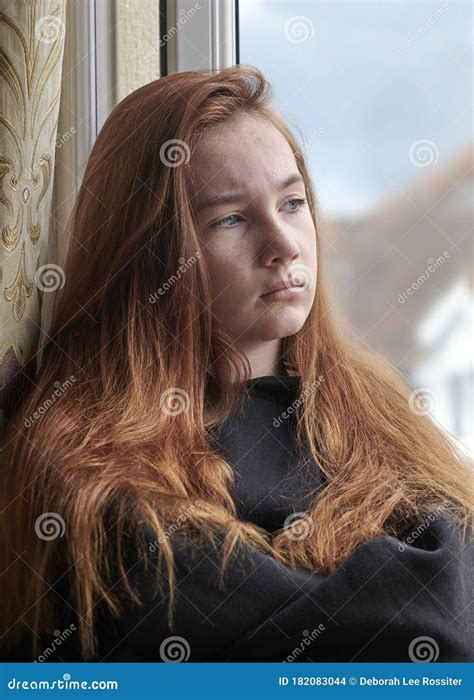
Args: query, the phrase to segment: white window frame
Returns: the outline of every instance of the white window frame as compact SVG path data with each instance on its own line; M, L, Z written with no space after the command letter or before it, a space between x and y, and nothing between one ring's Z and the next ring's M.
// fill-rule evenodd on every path
M108 115L117 102L119 69L118 60L118 0L82 0L68 4L67 29L70 33L69 49L65 64L67 85L64 87L70 91L69 101L74 118L75 136L68 145L72 150L69 154L69 163L73 164L72 171L78 175L74 188L77 194L87 161L98 133Z
M119 25L119 0L81 0L68 3L68 21L70 30L69 54L65 66L69 76L70 103L74 116L76 132L68 147L74 149L69 155L69 163L74 165L71 170L79 176L75 183L76 195L89 156L97 136L108 115L118 101L119 55L120 30ZM218 70L238 63L238 0L161 0L164 19L159 29L160 37L167 35L161 55L166 59L161 75L188 70Z
M119 87L119 47L120 43L119 4L118 0L95 0L94 6L95 16L94 28L95 34L94 54L95 64L95 111L96 121L95 126L97 135L109 114L118 101Z
M238 31L237 22L238 0L167 0L164 4L166 11L166 27L160 27L160 35L166 46L166 73L194 70L218 70L235 65L238 61Z

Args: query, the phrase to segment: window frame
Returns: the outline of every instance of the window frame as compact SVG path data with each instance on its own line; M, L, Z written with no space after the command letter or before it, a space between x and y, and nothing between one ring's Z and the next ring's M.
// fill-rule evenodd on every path
M73 189L77 195L87 161L98 134L105 120L117 101L119 68L118 61L118 0L107 2L100 0L86 0L82 2L68 3L68 16L69 42L65 66L64 89L68 91L75 136L68 144L70 150L68 159L72 171L78 175Z
M160 33L162 76L172 73L193 70L219 70L237 64L239 60L238 39L238 0L161 0L160 9L161 24Z

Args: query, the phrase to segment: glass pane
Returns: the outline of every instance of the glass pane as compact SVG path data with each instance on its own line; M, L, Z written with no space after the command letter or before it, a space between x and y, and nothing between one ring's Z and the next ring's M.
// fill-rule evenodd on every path
M388 358L420 390L416 409L427 413L474 451L472 350L474 305L472 262L472 93L471 46L472 12L470 2L395 2L239 0L240 63L251 63L263 70L275 90L275 105L291 124L307 156L322 215L322 230L328 272L338 313L350 321L368 345Z

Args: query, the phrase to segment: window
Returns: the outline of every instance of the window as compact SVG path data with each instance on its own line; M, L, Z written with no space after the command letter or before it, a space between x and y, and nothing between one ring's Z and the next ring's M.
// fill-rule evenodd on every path
M455 344L461 329L472 317L472 294L465 293L470 304L462 303L462 322L443 328L443 344L421 342L418 331L426 317L442 319L437 312L459 282L469 285L472 260L472 127L470 71L472 9L469 2L379 2L335 1L239 0L239 61L260 67L275 88L276 104L302 141L323 215L322 228L328 268L337 308L370 347L384 355L421 389L434 397L433 413L447 429L452 429L458 437L472 439L474 427L467 425L467 394L474 401L466 372L465 350ZM439 382L440 369L446 365L449 347L449 367L460 373L459 398L455 406Z

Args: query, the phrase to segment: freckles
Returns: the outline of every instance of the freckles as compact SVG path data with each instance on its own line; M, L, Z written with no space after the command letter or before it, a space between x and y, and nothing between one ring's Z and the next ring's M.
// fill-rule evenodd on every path
M216 250L214 255L215 265L227 269L229 273L235 276L241 270L247 270L249 266L249 256L243 252L241 247L237 246L225 246L220 250Z
M215 291L222 291L222 297L242 292L252 287L251 282L248 278L254 263L251 252L239 245L237 241L230 242L228 237L227 240L215 241L206 249L206 260Z
M217 293L222 293L222 297L231 290L235 285L239 276L238 270L235 270L235 260L227 253L224 255L213 255L208 257L208 266L213 285L214 291Z

